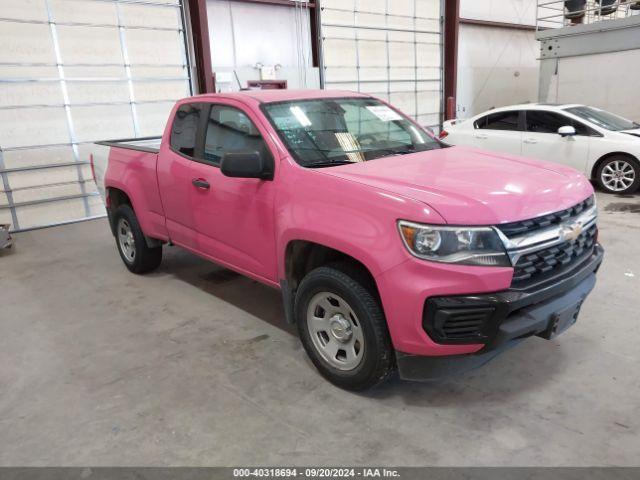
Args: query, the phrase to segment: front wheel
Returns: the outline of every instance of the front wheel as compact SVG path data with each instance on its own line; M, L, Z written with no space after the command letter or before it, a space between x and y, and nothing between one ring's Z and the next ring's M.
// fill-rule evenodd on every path
M640 184L640 166L637 161L629 157L620 155L616 155L609 158L600 165L597 171L597 179L598 183L603 190L609 193L626 194L635 192Z
M312 270L302 281L296 293L295 312L299 334L305 350L320 373L333 384L349 390L366 390L384 381L393 371L394 357L385 317L374 290L365 276L347 264L334 264Z
M150 248L147 244L144 234L141 229L136 216L132 208L128 205L120 205L114 213L113 220L115 227L115 237L118 250L125 265L131 272L139 274L150 272L155 269L160 265L162 258L162 246Z

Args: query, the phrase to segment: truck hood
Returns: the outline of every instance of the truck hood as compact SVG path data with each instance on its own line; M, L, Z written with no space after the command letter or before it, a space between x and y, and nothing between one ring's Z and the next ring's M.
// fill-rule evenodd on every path
M367 185L385 192L389 192L422 202L438 212L448 224L467 225L491 225L528 219L564 209L579 203L593 193L593 188L587 179L575 170L561 165L488 152L464 147L451 147L401 156L388 157L361 163L325 168L323 173ZM417 221L421 219L407 219Z

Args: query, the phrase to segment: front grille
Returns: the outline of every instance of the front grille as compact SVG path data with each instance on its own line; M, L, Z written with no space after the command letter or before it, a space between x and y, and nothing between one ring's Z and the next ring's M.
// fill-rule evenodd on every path
M581 263L592 255L596 239L597 229L595 224L584 231L573 241L569 241L522 256L517 262L514 268L513 285L521 284L525 282L541 281L552 276Z
M594 197L592 196L582 202L574 206L564 210L546 215L527 220L498 225L498 227L503 234L509 238L523 235L554 225L558 225L568 219L577 216L594 205Z

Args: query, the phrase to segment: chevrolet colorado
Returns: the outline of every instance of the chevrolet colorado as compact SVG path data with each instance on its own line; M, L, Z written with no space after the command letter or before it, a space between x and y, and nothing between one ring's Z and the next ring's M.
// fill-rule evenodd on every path
M461 147L448 147L391 105L362 93L305 90L301 91L255 91L195 96L176 102L162 137L100 142L93 158L118 251L126 267L134 273L149 272L161 263L163 244L176 245L280 290L287 322L296 323L303 346L321 375L340 387L361 391L382 382L397 368L402 379L435 379L481 365L505 349L530 336L553 338L575 323L581 305L594 286L604 252L597 240L597 213L592 186L582 174L565 166Z

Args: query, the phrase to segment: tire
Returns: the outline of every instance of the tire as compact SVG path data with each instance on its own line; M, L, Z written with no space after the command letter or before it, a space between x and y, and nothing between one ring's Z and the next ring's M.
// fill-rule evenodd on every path
M336 263L314 269L304 277L296 293L294 312L301 341L309 357L322 376L338 387L349 390L360 391L371 388L387 379L394 370L394 354L384 314L370 281L357 269L345 263Z
M162 246L150 248L147 243L136 216L133 210L130 206L125 204L118 207L114 213L113 220L116 244L119 254L125 265L132 273L141 274L146 273L156 269L160 264L162 260Z
M640 185L640 165L637 160L631 157L623 155L615 155L608 158L603 162L599 166L596 173L596 180L601 189L608 193L621 194L629 194L635 192Z

